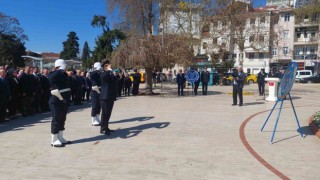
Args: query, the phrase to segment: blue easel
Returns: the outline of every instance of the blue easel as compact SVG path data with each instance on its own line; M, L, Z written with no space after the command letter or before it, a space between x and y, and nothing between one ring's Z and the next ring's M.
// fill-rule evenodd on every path
M303 136L299 121L294 107L290 93L290 91L293 85L295 79L297 68L297 64L293 62L289 64L288 68L283 77L278 88L277 100L271 111L268 116L261 129L261 133L262 132L270 117L276 107L279 102L281 102L280 108L279 111L274 128L272 136L270 143L272 144L274 139L274 137L278 123L282 109L283 103L287 95L289 96L289 99L291 103L292 108L294 112L294 113L301 137L303 138Z

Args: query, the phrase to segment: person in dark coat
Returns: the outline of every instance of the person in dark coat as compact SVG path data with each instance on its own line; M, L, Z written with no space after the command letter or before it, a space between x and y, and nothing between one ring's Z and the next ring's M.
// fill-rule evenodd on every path
M74 72L70 69L68 69L67 72L68 76L68 80L71 91L71 100L74 104L75 102L75 79L73 78Z
M260 96L264 95L265 87L265 79L267 76L267 74L266 74L264 69L262 68L260 72L258 74L258 81L257 79L258 83L259 93Z
M17 78L17 71L16 71L13 69L9 69L8 71L8 75L7 77L9 82L10 90L11 95L9 103L9 115L10 119L16 118L17 116L17 111L19 108L20 103L19 92L19 82Z
M206 68L205 66L204 71L202 71L201 75L202 91L203 95L207 95L208 83L210 78L210 74L207 70L207 66Z
M5 69L0 69L0 79L2 88L1 92L1 96L0 114L0 122L4 122L5 120L6 115L7 115L6 111L8 107L9 102L11 94L10 93L10 84L7 77L7 73Z
M233 102L232 106L237 105L237 96L239 96L239 106L242 106L243 104L243 90L245 78L245 74L243 72L242 67L239 67L238 69L238 73L234 68L234 70L232 74L233 78L232 82L233 86Z
M29 66L25 66L24 72L19 76L19 87L21 102L21 113L23 117L28 116L33 114L33 111L32 106L30 106L33 102L33 94L34 96L33 87L33 82L32 75L30 75L30 68Z
M88 102L90 98L90 94L92 89L92 84L90 78L90 73L87 73L85 79L85 89L86 93L85 91L86 96L87 97L85 97Z
M42 93L41 80L41 75L38 68L34 66L32 75L33 81L33 89L34 93L33 100L34 98L33 105L34 111L35 113L39 113L41 110L40 111L41 102L42 96L41 98Z
M197 69L194 70L198 73L199 77L198 80L194 82L194 94L197 95L198 95L198 88L201 80L201 76Z
M101 124L100 117L101 107L100 103L101 85L101 80L100 76L101 72L101 64L100 62L96 62L95 64L94 62L94 72L93 70L90 74L90 81L92 85L91 94L91 103L92 101L91 116L92 124L93 126L97 126Z
M79 70L77 70L75 75L73 76L74 80L75 94L75 98L74 105L79 105L81 104L82 96L82 91L84 86L83 81L81 77L81 71Z
M101 80L101 89L100 100L102 112L101 119L101 125L100 132L101 134L110 135L110 133L114 131L109 129L109 122L111 115L114 103L116 99L117 95L117 78L112 71L110 62L107 60L102 63L103 70L100 76Z
M130 90L132 85L132 81L128 74L126 72L124 79L125 93L126 96L130 96Z
M51 95L49 100L49 104L52 115L51 130L52 137L51 140L51 146L56 147L62 147L66 144L71 144L71 141L64 140L63 134L65 127L65 123L71 96L70 88L68 82L68 76L65 71L66 67L65 61L62 59L57 59L55 62L55 70L49 73L48 77L50 82Z
M178 89L178 96L184 96L184 91L183 91L185 83L186 83L186 79L184 73L182 73L182 69L179 70L179 74L177 74L176 81L177 79Z
M42 75L41 74L40 79L42 90L41 108L42 112L46 112L50 111L49 106L49 99L51 95L50 90L50 82L48 78L49 70L45 68L44 70L43 68Z
M139 93L139 87L141 80L141 74L136 70L135 69L135 74L133 76L133 85L132 94L134 95L138 95Z

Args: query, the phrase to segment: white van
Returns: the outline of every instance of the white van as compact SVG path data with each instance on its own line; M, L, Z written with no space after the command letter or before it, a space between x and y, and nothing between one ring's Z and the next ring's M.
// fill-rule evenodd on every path
M296 72L296 76L295 81L300 82L301 77L302 78L311 77L313 75L311 70L299 70Z

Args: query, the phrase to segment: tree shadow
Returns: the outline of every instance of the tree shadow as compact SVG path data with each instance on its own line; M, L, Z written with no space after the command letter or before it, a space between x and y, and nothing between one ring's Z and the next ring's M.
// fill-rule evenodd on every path
M145 117L139 117L127 119L116 121L109 122L109 124L124 123L128 122L139 121L141 122L150 120L154 118L154 116L147 116Z
M43 113L40 113L25 117L21 117L17 119L11 120L9 122L3 123L0 124L0 133L3 133L9 131L15 131L24 130L25 128L33 126L38 123L50 123L52 119L51 120L52 116L51 112L47 112ZM74 112L78 112L82 111L87 108L91 107L91 103L82 103L84 104L73 106L69 106L68 113ZM67 122L68 120L68 115L67 116Z
M161 129L165 128L169 126L170 122L161 122L157 123L153 123L145 124L128 128L120 129L116 130L109 135L110 136L102 135L101 135L93 137L85 138L72 141L74 145L75 144L91 142L96 142L93 144L98 144L100 140L110 139L114 139L118 138L125 139L134 137L141 133L145 130L153 128L160 129Z

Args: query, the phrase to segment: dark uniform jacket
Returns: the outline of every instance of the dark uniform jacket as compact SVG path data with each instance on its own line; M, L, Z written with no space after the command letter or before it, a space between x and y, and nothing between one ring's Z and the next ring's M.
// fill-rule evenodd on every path
M50 83L51 87L50 90L54 90L57 89L62 90L68 88L70 88L69 83L68 76L66 72L62 70L56 70L51 72L50 72L48 76ZM61 93L60 93L63 98L63 101L61 101L55 96L51 97L50 99L50 103L56 103L61 102L66 103L70 103L70 100L71 92L69 91Z
M259 72L258 75L258 83L262 83L261 84L265 83L265 78L268 76L266 75L268 74L264 73Z
M41 75L40 78L41 85L42 91L45 96L50 96L51 92L50 94L50 82L48 78L49 77L44 76L46 75Z
M141 74L137 72L137 74L136 72L133 76L133 83L135 84L139 84L141 80Z
M131 77L124 77L124 84L126 88L128 88L132 86L132 82L130 78Z
M178 74L176 80L177 78L177 83L181 85L183 85L186 81L186 79L184 73L180 74L181 73Z
M210 73L208 71L206 72L203 71L201 74L201 82L206 83L208 83L210 78Z
M106 71L102 71L100 76L101 80L101 87L100 100L111 100L115 101L117 96L117 78L110 69Z
M101 80L100 76L101 72L102 71L96 70L90 73L90 79L92 87L96 86L101 87ZM91 95L95 95L98 96L99 94L94 90L92 90L91 93ZM100 91L101 93L101 88Z
M234 77L233 75L233 79L232 83L233 85L237 85L239 89L240 88L243 88L245 79L246 78L244 73L242 72L238 72Z

